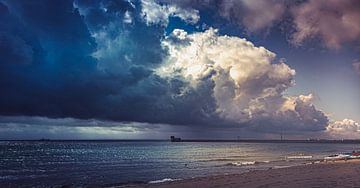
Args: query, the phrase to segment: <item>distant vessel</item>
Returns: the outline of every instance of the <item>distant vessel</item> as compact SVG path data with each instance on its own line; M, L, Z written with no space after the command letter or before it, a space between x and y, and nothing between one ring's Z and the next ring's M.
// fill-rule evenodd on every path
M50 139L42 138L43 139L39 139L39 141L52 141Z
M171 142L181 142L181 138L178 138L174 136L171 136L170 138Z

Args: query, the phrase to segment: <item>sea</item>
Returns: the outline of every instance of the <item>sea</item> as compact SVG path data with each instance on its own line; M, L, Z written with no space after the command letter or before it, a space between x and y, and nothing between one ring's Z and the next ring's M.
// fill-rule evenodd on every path
M129 184L157 183L167 181L173 181L197 177L216 175L241 173L256 170L265 170L271 168L281 168L312 163L318 161L331 154L349 152L360 149L360 145L354 144L304 143L252 143L230 142L180 142L158 141L0 141L0 187L61 187L65 186L84 187L112 187Z

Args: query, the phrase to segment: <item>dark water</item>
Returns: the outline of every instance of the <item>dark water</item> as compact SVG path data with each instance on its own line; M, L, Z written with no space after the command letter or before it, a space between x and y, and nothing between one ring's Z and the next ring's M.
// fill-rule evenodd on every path
M132 182L146 182L168 178L179 179L210 175L244 172L253 169L266 169L270 167L276 168L307 163L309 159L289 160L285 157L300 154L313 156L312 160L321 159L325 156L336 153L347 152L358 149L360 145L346 144L312 144L290 143L199 143L143 142L24 142L15 142L2 141L0 145L0 187L43 187L68 185L83 186L93 185L98 186Z

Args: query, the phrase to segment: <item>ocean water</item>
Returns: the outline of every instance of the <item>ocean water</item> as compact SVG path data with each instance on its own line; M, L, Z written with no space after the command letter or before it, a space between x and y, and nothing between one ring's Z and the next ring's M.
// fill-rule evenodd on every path
M0 187L60 187L65 185L82 186L109 186L130 183L151 183L211 175L239 173L257 169L279 168L307 163L314 160L319 160L331 154L346 152L350 152L359 148L356 144L284 143L262 143L186 142L173 143L165 141L102 142L98 141L50 142L20 141L0 141ZM288 156L300 156L302 155L312 155L312 159L289 159Z

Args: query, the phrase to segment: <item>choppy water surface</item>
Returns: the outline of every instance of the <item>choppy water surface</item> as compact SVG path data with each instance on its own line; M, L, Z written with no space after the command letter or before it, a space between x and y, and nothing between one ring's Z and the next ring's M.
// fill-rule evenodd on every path
M148 142L48 142L2 141L0 145L0 187L28 187L32 186L41 187L69 185L107 185L132 182L146 182L165 179L166 178L179 179L228 173L239 173L254 169L280 168L282 167L306 163L308 159L287 159L286 157L300 154L313 156L312 160L321 159L325 156L336 153L347 152L358 149L360 145L346 144L327 144L273 143L192 143Z

